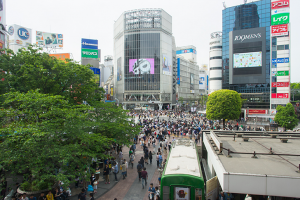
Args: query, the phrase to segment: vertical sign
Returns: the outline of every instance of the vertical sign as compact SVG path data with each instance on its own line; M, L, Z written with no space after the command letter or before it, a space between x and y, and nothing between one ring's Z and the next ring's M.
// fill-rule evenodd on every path
M180 58L177 58L177 84L180 85Z

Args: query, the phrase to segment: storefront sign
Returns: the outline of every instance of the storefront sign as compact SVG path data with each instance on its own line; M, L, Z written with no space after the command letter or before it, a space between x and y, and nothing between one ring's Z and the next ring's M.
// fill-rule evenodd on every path
M267 114L267 110L249 110L248 114Z
M288 82L272 82L272 87L289 87L290 83Z
M98 51L99 53L98 49L82 49L82 58L92 58L96 59L99 58L98 55Z
M289 71L277 71L276 76L289 76Z
M277 36L288 35L288 24L283 24L285 25L276 25L271 27L272 35L273 36Z
M289 63L289 58L280 58L276 59L272 59L272 64L281 63Z
M289 98L289 93L272 93L271 96L271 98Z
M290 8L286 7L288 8L273 9L271 12L272 15L283 13L290 13Z
M272 15L271 18L271 25L289 24L287 23L289 23L290 14L288 13L282 13L280 14Z
M289 7L290 5L290 1L288 0L278 0L280 1L276 1L271 3L272 5L271 9L276 9Z
M248 40L252 39L261 38L262 36L262 34L261 33L257 33L257 34L241 35L235 36L234 42L235 41L239 41L243 42L244 40Z

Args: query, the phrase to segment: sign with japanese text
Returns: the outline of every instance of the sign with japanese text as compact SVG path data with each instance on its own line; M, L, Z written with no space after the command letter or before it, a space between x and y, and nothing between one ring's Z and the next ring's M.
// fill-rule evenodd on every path
M278 9L274 9L271 11L271 15L273 15L283 13L290 13L290 8L282 8Z
M289 98L289 93L272 93L271 98Z
M283 63L289 63L289 58L287 57L288 58L284 58L272 59L272 64Z
M289 87L290 83L288 82L272 82L272 87Z
M272 36L279 36L288 35L288 24L285 24L281 25L276 25L271 27L271 30Z
M271 25L277 25L284 24L288 24L290 19L290 14L288 13L283 13L279 14L273 15L271 17Z
M290 1L288 0L279 0L271 3L272 5L271 4L271 9L276 9L289 7L290 5Z
M289 76L289 71L277 71L276 76Z
M248 114L267 114L267 110L249 110Z

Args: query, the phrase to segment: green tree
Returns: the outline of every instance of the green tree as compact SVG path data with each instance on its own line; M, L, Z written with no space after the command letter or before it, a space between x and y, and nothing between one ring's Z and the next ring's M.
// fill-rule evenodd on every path
M208 99L208 95L204 94L205 95L199 95L198 102L201 108L204 109L204 105L206 105Z
M84 174L84 170L91 162L93 158L107 158L106 149L110 149L112 142L116 142L120 144L131 144L130 139L138 133L139 127L133 128L127 120L126 111L122 110L111 104L104 106L100 103L93 106L70 104L63 96L42 94L37 91L29 91L28 93L12 92L5 94L5 101L0 109L1 125L0 134L3 138L3 142L0 145L0 164L6 169L13 173L23 173L25 180L39 180L39 184L48 187L52 186L55 181L62 181L67 185L78 176Z
M208 119L216 120L218 119L219 120L223 119L223 127L225 127L225 119L231 120L238 119L240 115L243 101L239 94L236 91L224 89L223 90L219 90L214 92L209 95L207 103L206 114Z
M0 79L4 80L0 84L1 88L0 91L0 95L12 91L18 91L26 93L31 90L39 89L39 93L54 95L60 95L66 97L70 103L77 104L86 101L98 101L101 99L103 90L99 88L95 81L93 79L94 75L88 66L84 66L76 63L71 60L65 62L50 56L46 53L41 53L39 49L31 45L28 49L21 49L16 54L11 50L8 49L6 54L2 54L0 57L0 70L3 70L0 74Z
M276 107L277 112L275 116L274 120L279 126L284 127L285 132L286 130L287 129L292 129L298 125L298 122L297 115L295 114L295 110L292 104L290 103L289 103L285 106L287 107L284 107L280 105Z
M178 99L181 105L180 106L184 105L183 104L183 100L184 101L183 97L179 97L179 99Z

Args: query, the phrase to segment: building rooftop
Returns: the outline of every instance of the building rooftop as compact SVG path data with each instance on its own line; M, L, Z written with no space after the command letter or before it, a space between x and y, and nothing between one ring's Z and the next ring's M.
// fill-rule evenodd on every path
M192 49L196 50L196 47L192 45L188 45L186 46L176 47L177 52L179 50Z
M199 177L201 177L201 172L199 166L197 154L197 150L195 147L195 143L190 140L182 139L178 139L180 140L176 140L176 143L174 149L173 146L169 156L165 172L164 174L166 175L177 174L184 174L191 175Z

